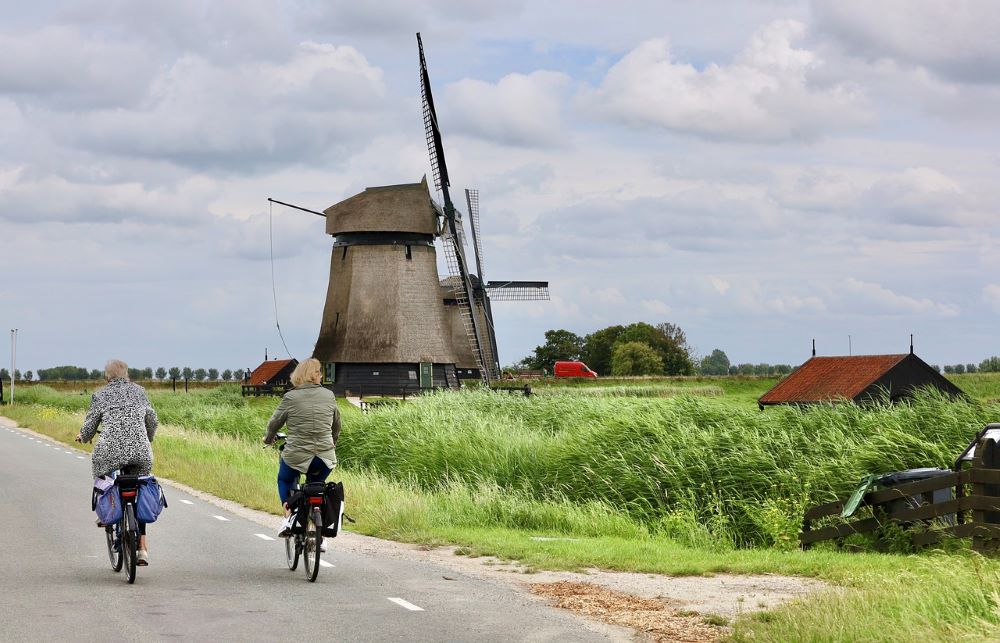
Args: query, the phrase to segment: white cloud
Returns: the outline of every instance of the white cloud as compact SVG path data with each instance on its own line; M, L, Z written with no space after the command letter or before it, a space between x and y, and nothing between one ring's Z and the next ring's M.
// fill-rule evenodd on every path
M529 147L557 146L565 144L568 138L561 112L563 97L570 80L564 73L537 71L530 74L508 74L494 84L478 80L466 79L450 85L446 89L444 102L453 121L448 124L458 131L504 144Z
M642 300L641 304L646 311L654 315L663 316L668 316L674 313L673 312L672 308L664 302L657 299L649 299L647 300Z
M820 85L817 73L823 63L814 52L793 45L805 35L805 26L798 21L784 20L775 22L756 32L743 52L731 64L710 63L700 70L691 64L675 60L665 39L648 40L639 45L611 68L597 89L583 95L583 102L597 112L633 125L653 126L714 139L759 142L772 142L814 138L832 130L855 126L868 120L860 90L844 80Z
M255 168L340 155L357 148L383 124L379 114L385 109L382 73L352 47L303 42L290 60L280 63L249 61L232 66L221 66L195 55L182 56L155 78L140 108L99 109L73 117L51 118L47 126L57 131L62 139L91 151L170 160L179 165L200 168Z
M845 305L853 305L857 311L865 310L875 314L902 315L923 315L946 318L956 317L961 309L955 304L936 302L929 298L918 298L899 294L877 283L867 282L850 277L844 283L843 296L851 302L845 301Z
M992 284L983 287L982 295L985 302L996 312L1000 313L1000 285Z
M1000 31L1000 11L995 0L881 0L874 2L863 0L813 0L817 29L835 38L853 55L866 57L874 60L889 59L903 64L925 67L944 77L963 82L1000 82L1000 40L996 36Z
M732 285L723 278L712 275L709 275L708 278L714 290L721 295L725 295Z

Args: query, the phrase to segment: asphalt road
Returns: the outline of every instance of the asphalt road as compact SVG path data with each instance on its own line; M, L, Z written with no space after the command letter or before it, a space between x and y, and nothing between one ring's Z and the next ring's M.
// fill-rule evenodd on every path
M103 530L96 528L90 506L90 455L20 430L0 418L0 636L0 640L143 641L169 639L218 641L299 639L349 641L590 641L609 640L567 613L551 608L503 583L468 576L437 564L337 551L337 540L328 541L327 566L321 569L316 583L308 583L301 568L291 573L285 564L283 542L266 528L166 485L169 506L149 529L150 566L138 568L136 584L126 584L123 573L113 573L108 562Z

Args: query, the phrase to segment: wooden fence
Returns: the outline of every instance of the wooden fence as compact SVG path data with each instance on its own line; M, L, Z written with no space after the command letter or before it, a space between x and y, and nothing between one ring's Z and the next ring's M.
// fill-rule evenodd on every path
M973 548L980 552L997 552L1000 548L1000 447L992 438L979 441L970 468L865 494L856 513L867 517L852 520L838 518L848 500L840 500L810 508L805 512L800 540L803 549L808 549L813 543L830 540L840 541L851 534L873 533L877 538L880 531L892 524L911 530L911 542L918 547L935 543L944 535L972 539ZM934 503L934 491L950 490L950 499ZM832 523L813 529L813 521L838 516Z

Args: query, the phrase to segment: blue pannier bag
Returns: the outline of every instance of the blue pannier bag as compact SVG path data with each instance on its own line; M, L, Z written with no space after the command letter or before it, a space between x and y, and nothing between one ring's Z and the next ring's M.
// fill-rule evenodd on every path
M96 512L99 522L103 525L112 525L118 522L122 517L122 506L118 488L112 478L95 478L92 494L92 509Z
M138 480L138 491L136 503L136 518L141 523L151 523L156 521L162 510L168 505L162 490L155 477L151 476L140 476Z

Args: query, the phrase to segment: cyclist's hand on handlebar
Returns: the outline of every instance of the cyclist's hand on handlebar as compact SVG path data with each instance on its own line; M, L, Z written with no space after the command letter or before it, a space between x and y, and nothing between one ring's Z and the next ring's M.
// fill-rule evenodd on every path
M74 438L74 441L79 443L83 443L83 441L82 434L81 434L77 433L79 434Z

